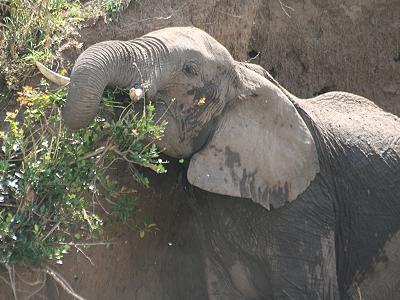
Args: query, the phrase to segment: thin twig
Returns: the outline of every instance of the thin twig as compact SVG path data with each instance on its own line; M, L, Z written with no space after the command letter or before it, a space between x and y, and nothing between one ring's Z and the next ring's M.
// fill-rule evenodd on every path
M30 282L26 280L20 275L19 275L17 271L16 274L19 280L25 284L31 286L35 286L39 284L43 283L44 279L45 281L45 275L43 280L41 279L37 279L36 281ZM42 274L43 274L42 272L38 272L36 273Z
M111 151L115 153L121 157L121 158L129 163L135 163L135 162L127 158L126 153L119 151L117 147L113 146L115 147L111 147L110 150Z
M85 155L81 158L78 160L84 160L89 158L94 157L104 152L105 151L105 147L101 147L92 152ZM72 161L71 163L70 161L70 165L72 165L76 163L76 161Z
M13 292L14 298L16 300L18 300L18 297L15 282L15 270L13 265L12 267L8 264L6 264L6 267L8 271L10 281L10 285Z
M92 199L93 202L96 202L107 215L110 215L110 213L103 205L97 196L98 195L94 193Z
M96 165L99 165L102 160L110 149L115 146L111 143L111 138L109 138L106 143L106 145L103 150L101 154L97 160L96 161Z
M2 280L5 284L11 288L12 288L12 286L9 281L10 280L8 280L2 276L0 274L0 280ZM16 292L22 293L26 293L28 292L20 289L16 289ZM17 272L16 274L18 275Z
M9 207L17 208L17 206L12 204L2 203L0 203L0 206Z
M46 283L46 277L42 282L40 286L34 291L25 298L28 300L34 296L40 296L40 297L45 299L47 297L45 297L41 295L36 295L45 287Z
M65 279L58 273L52 269L48 266L46 266L46 273L52 277L68 294L79 300L86 300L88 299L84 298L75 292L73 289Z
M60 220L58 223L54 225L51 229L46 235L43 239L42 241L46 240L57 228L60 224L61 222Z
M7 285L10 287L11 287L11 285L9 281L7 279L0 275L0 280L1 280Z
M106 171L107 169L108 171L109 166L110 168L112 164L119 160L121 160L121 158L116 158L112 160L109 164L102 168L102 170Z
M285 4L280 0L278 0L280 4L282 9L286 15L290 18L291 18L291 15L288 13L287 9L292 10L290 11L294 11L295 10L291 7Z
M141 19L135 23L147 22L145 21L156 20L168 20L173 16L171 15L164 17L160 16L160 17L147 18Z
M95 265L89 256L80 248L76 245L74 245L75 248L81 253L82 253L83 256L89 261L92 266L96 266Z
M111 200L107 197L104 197L104 198L109 204L114 205L117 203Z
M105 245L109 245L109 242L99 242L83 243L66 242L58 242L58 244L63 245L77 246L94 246Z

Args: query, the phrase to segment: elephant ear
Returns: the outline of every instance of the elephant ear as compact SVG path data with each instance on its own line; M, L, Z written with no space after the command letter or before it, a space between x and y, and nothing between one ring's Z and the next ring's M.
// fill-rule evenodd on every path
M277 208L293 200L307 188L319 170L318 158L314 140L309 130L292 103L280 90L266 79L253 71L243 68L239 74L239 81L244 84L240 89L238 99L227 108L219 119L215 133L204 148L191 158L188 173L188 179L190 183L202 189L212 192L237 197L250 198L268 209L272 207Z

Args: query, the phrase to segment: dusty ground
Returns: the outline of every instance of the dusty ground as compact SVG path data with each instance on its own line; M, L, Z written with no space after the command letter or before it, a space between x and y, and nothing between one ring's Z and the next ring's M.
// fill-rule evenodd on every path
M130 6L120 17L117 23L105 24L101 19L94 25L81 29L80 41L83 45L82 49L70 48L64 51L63 56L72 63L81 50L96 42L111 39L131 39L155 29L171 26L194 25L207 31L228 48L236 59L243 60L256 56L254 61L270 71L280 83L298 96L308 97L332 90L341 90L356 93L371 99L386 110L400 115L400 0L394 0L248 0L198 0L194 1L172 0L132 0ZM70 282L73 288L89 299L140 299L141 293L148 292L156 283L143 281L143 272L148 272L151 279L151 272L163 272L159 261L168 247L174 247L174 234L180 229L180 216L190 216L190 194L181 183L178 166L172 162L168 175L152 176L153 188L140 193L155 221L161 229L157 236L149 236L141 241L131 229L124 227L108 227L108 235L117 234L120 238L109 250L101 247L91 249L88 253L94 266L81 254L72 254L59 270ZM40 295L51 299L71 299L50 279ZM4 293L7 289L2 285L0 299L12 299L11 294ZM131 181L123 175L120 180ZM159 297L154 293L154 300Z

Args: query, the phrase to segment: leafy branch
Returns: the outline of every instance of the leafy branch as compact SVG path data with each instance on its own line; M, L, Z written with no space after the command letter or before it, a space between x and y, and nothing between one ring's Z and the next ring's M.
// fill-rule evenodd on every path
M118 118L113 117L115 99L112 93L107 93L103 99L102 115L109 117L99 117L87 128L72 132L67 130L61 121L60 108L65 100L65 91L50 92L46 83L42 82L41 87L34 89L26 85L19 94L18 100L20 107L6 116L7 129L0 133L2 143L0 151L0 263L6 267L21 264L45 270L53 263L62 264L64 256L74 247L85 255L80 245L109 244L100 238L104 224L101 215L109 216L109 220L131 224L142 239L146 233L157 231L157 226L148 219L140 207L140 202L136 197L132 197L132 190L120 186L108 176L108 170L116 161L121 160L126 163L134 179L146 187L149 185L148 179L139 171L138 166L149 168L158 173L165 172L164 161L159 158L159 152L154 143L163 136L165 124L154 120L154 108L150 103L140 114L134 110L133 103L129 103Z

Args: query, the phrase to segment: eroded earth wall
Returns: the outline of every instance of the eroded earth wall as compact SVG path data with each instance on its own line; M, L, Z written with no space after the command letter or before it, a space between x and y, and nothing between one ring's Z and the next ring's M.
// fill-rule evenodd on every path
M332 90L341 90L360 94L374 101L384 109L400 115L400 0L197 0L193 1L173 0L132 0L127 10L120 15L118 21L106 25L102 19L80 30L79 42L83 47L65 46L63 52L66 65L72 65L74 60L81 51L96 42L111 39L132 39L153 30L169 26L193 25L205 30L226 46L237 60L247 60L254 57L254 62L263 66L284 86L298 96L308 97ZM171 164L168 175L152 176L153 188L138 193L145 201L148 211L161 230L156 237L149 236L142 240L127 226L109 226L106 235L119 237L115 245L109 248L99 247L84 251L90 260L80 253L73 253L58 270L80 294L89 299L144 299L169 299L167 295L161 295L156 274L164 271L159 257L165 257L167 250L175 245L174 236L179 231L181 236L190 231L191 201L179 170ZM46 286L32 299L72 299L50 279ZM181 245L180 250L184 260L185 249L194 254L197 245L195 236L191 245ZM1 289L0 299L13 299L9 288L4 285ZM131 184L127 170L118 172L127 185ZM199 270L193 269L186 276L196 276ZM20 288L28 288L21 283ZM175 274L170 274L172 281Z
M192 1L172 0L141 0L131 2L130 6L120 17L117 24L106 24L99 20L96 25L85 28L81 31L81 40L84 48L96 42L111 39L132 39L153 30L169 26L196 26L208 32L224 45L237 60L247 60L255 56L254 62L263 66L284 86L298 96L307 97L334 90L340 90L359 94L372 100L385 109L400 115L400 0L201 0ZM79 50L70 57L74 58Z

